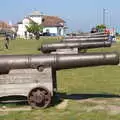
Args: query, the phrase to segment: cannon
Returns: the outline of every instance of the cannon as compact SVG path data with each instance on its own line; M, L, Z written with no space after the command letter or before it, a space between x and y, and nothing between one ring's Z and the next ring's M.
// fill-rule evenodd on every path
M70 39L71 38L67 39L60 40L66 42L78 41L89 42L87 41L91 42L95 42L108 41L109 39L109 37L99 37L95 38L92 37L88 38L72 38Z
M112 53L93 53L77 54L55 55L51 54L33 55L0 55L0 97L17 95L23 96L27 96L27 100L30 105L34 108L45 108L49 106L50 105L55 93L57 92L56 71L63 69L69 69L82 67L106 65L115 65L119 64L119 57L118 53L110 52Z
M73 67L71 68L77 67L81 67L99 65L105 65L118 64L119 60L119 56L118 53L112 52L114 53L91 53L81 54L61 55L42 54L40 55L0 55L0 72L2 75L2 71L8 71L15 69L30 69L28 68L35 69L39 69L41 66L45 68L46 67L51 67L58 70L59 69L63 69ZM74 64L71 63L74 62ZM8 75L9 72L7 72Z
M75 38L73 39L78 38L76 39L83 38L99 38L102 37L100 38L105 37L109 37L109 35L107 34L101 34L99 35L100 34L96 35L87 34L89 35L85 35L73 36L66 36L65 39L71 39Z
M92 35L101 35L106 34L108 33L102 32L96 32L94 33L89 33Z
M37 49L40 50L44 53L50 53L57 50L58 49L69 49L78 48L79 50L86 49L95 48L106 47L110 47L111 46L111 42L109 41L104 41L102 42L62 42L58 43L44 44L43 44L40 46L42 47Z

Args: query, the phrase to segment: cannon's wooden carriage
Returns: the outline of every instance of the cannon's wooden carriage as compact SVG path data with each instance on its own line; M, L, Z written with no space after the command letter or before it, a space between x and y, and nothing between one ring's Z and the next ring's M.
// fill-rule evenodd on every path
M27 96L28 102L31 106L35 108L38 107L46 107L50 105L53 96L57 89L56 76L56 71L62 69L69 69L74 68L91 66L108 65L115 65L119 64L119 55L116 53L89 53L85 54L71 54L57 55L53 54L43 55L0 55L0 97L18 95Z

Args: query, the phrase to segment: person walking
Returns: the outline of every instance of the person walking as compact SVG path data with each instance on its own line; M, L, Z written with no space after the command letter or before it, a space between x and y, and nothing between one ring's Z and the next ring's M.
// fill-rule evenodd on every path
M10 48L9 47L9 42L10 38L8 34L6 32L5 34L5 40L4 44L6 49Z

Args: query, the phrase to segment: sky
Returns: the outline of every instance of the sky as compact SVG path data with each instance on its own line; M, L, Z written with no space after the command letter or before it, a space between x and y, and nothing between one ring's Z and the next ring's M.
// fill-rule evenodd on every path
M98 24L102 24L103 22L103 9L105 9L105 24L110 27L113 27L118 30L119 29L120 21L120 13L119 15L120 7L120 0L1 0L0 7L0 20L3 20L8 22L11 21L12 23L16 23L16 22L21 20L30 13L35 10L37 10L46 15L58 16L59 17L66 21L69 31L78 31L85 32L90 31L90 29Z

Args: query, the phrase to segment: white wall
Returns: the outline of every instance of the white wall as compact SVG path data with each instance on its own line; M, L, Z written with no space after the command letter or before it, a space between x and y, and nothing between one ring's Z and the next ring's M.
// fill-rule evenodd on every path
M22 22L24 23L22 24L28 25L29 23L29 19L25 18L24 18Z
M42 17L41 16L39 17L30 17L32 20L39 24L43 23L42 22Z
M43 32L46 32L48 29L50 33L54 33L57 34L57 27L47 27L43 29Z
M63 36L64 34L64 28L62 27L58 27L57 29L58 35Z
M62 29L61 27L61 36L64 36L64 32L65 32L63 27Z
M23 24L18 24L18 28L17 35L21 37L25 35L23 33L24 29Z
M62 27L47 27L43 29L43 32L46 32L48 29L50 33L53 33L57 35L63 36L64 34L64 28Z
M25 36L25 31L27 31L26 26L28 26L29 22L30 22L29 19L25 18L24 18L22 22L24 24L18 24L18 29L17 34L20 38L24 38Z
M17 34L20 38L24 38L25 36L25 31L27 31L25 25L23 24L18 24L18 29Z
M22 22L24 24L18 24L18 28L17 35L21 37L22 38L26 37L25 36L25 31L27 31L25 26L29 24L30 21L28 20L30 19L24 18ZM64 28L62 27L45 27L44 29L43 27L43 32L47 32L45 31L49 30L49 32L57 35L64 35ZM42 17L30 17L32 20L39 24L41 24L42 20Z

